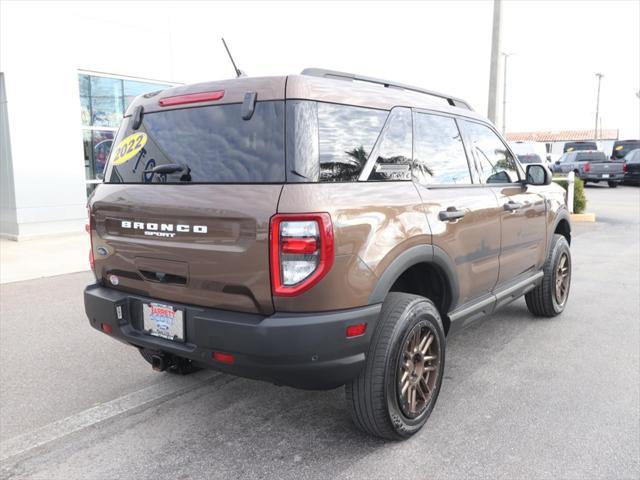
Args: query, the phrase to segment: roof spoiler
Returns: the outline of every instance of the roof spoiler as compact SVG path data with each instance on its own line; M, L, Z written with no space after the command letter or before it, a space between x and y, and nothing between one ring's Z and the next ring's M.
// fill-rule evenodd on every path
M420 93L444 99L452 106L466 109L473 110L467 102L463 100L446 94L428 90L387 80L370 77L349 73L316 68L306 68L300 73L303 75L314 76L342 80L366 82L381 85L387 88L393 88Z

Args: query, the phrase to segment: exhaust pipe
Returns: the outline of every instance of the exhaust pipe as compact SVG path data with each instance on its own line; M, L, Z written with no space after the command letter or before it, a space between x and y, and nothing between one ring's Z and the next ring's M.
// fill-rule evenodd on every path
M166 370L170 365L167 356L162 354L153 354L151 357L151 362L153 370L158 372L162 372Z

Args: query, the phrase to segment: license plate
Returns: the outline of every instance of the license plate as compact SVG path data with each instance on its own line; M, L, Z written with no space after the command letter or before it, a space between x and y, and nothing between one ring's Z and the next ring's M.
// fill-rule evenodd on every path
M163 338L170 340L184 342L184 320L183 311L172 306L158 303L143 303L143 322L145 332L150 335Z
M608 174L602 174L602 178L608 178L611 176Z

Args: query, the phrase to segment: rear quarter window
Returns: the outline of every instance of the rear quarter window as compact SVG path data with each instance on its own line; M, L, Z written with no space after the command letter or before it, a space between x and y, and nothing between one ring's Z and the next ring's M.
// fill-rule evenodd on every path
M132 130L130 118L125 119L114 143L105 179L105 183L268 183L285 182L284 133L284 101L266 101L257 103L253 116L248 120L242 120L240 104L199 107L144 114L142 124L138 130ZM172 173L150 173L154 167L169 164L180 165L183 169Z
M357 181L368 159L388 116L388 111L367 108L299 100L288 100L287 108L287 182L346 182Z

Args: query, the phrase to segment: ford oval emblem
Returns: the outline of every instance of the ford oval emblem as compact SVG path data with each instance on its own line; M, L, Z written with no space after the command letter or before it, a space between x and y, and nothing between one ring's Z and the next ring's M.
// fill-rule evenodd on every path
M107 256L108 254L108 250L104 247L99 247L95 250L97 250L98 255L103 256Z

